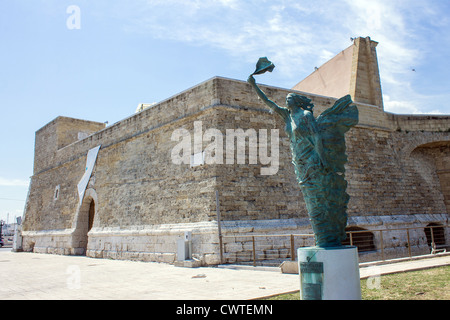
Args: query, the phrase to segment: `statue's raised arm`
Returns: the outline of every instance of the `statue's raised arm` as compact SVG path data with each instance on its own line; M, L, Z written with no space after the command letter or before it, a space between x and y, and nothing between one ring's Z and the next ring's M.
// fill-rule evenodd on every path
M248 77L247 81L255 90L257 94L264 103L272 110L281 116L285 122L288 120L289 115L289 111L285 108L279 106L274 102L267 98L265 94L258 86L253 76L256 75L262 74L268 71L271 72L275 67L275 65L265 57L260 57L257 63L255 71Z
M252 85L252 86L255 90L257 94L264 103L272 110L278 114L286 121L289 116L289 113L287 109L279 106L274 102L267 98L267 97L263 91L259 88L252 74L248 77L247 82Z

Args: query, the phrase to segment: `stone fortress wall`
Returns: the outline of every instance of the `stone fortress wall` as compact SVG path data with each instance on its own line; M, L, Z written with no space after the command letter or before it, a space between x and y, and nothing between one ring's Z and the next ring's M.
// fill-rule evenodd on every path
M34 173L31 180L23 224L23 249L27 251L62 254L83 254L94 257L175 263L177 256L177 240L183 237L185 231L192 232L192 255L204 265L220 264L218 228L216 208L216 190L219 194L221 229L223 235L237 235L224 243L226 262L237 262L239 253L248 252L248 243L239 238L239 234L272 234L311 233L305 205L293 171L288 141L281 120L269 112L245 81L215 77L107 127L102 123L59 117L36 132ZM425 227L430 223L447 225L450 206L450 116L397 115L384 112L382 102L375 48L376 43L367 38L358 38L353 45L342 52L352 57L329 62L323 69L334 67L351 74L347 93L352 93L360 114L360 123L346 134L348 161L346 175L349 185L347 191L351 197L348 208L349 224L370 230L403 227ZM205 138L199 142L195 140L195 132L200 129L202 135L209 129L216 129L225 136L227 129L267 130L270 138L271 129L279 129L279 166L275 175L261 175L261 169L269 167L258 161L250 163L247 141L245 163L238 165L237 156L230 163L194 165L172 163L172 152L179 142L171 139L174 131L185 128L191 135L193 149L204 150L212 142ZM325 83L320 93L302 92L299 84L291 90L261 85L268 97L282 106L288 92L297 92L311 98L315 106L315 115L332 106L337 97L327 96L327 92L347 92L342 88L336 88L335 82ZM84 173L87 151L101 144L97 160L82 202L78 198L77 185ZM417 250L429 250L424 231L411 234ZM267 249L285 253L286 244L281 243ZM383 240L389 245L398 246L399 238ZM315 82L313 74L302 83ZM380 241L375 234L375 248ZM450 236L446 227L446 242Z

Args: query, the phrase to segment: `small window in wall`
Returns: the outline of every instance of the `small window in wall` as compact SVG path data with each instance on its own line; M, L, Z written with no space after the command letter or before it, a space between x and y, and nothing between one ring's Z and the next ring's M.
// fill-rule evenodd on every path
M433 242L435 248L440 248L445 247L445 234L444 229L441 224L437 223L430 223L425 227L424 231L426 236L428 246L431 248L433 247Z
M55 187L53 200L55 201L59 198L60 192L60 185L58 185Z
M358 252L364 252L371 251L375 250L374 237L373 233L363 228L357 227L348 227L344 230L347 232L347 238L341 243L344 245L348 245L352 244L358 248Z

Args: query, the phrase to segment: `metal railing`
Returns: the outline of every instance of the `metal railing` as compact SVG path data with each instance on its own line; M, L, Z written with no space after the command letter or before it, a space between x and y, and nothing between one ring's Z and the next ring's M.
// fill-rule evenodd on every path
M365 262L415 256L443 251L450 248L448 232L448 225L431 225L424 227L369 230L363 229L347 231L347 240L342 243L358 247L360 262ZM240 263L257 265L257 263L266 264L275 264L287 260L296 261L296 248L302 247L315 246L314 234L239 234L225 235L219 234L221 263Z

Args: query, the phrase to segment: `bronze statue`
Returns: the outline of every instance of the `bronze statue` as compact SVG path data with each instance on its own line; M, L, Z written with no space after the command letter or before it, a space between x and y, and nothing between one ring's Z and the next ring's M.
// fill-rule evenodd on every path
M285 131L289 139L295 173L303 195L315 237L316 246L323 247L332 247L341 246L342 241L346 238L345 229L347 222L347 205L350 197L346 192L347 183L345 179L345 164L347 160L344 134L353 126L358 123L358 109L353 103L349 94L336 101L332 107L326 110L316 119L313 114L314 106L309 98L293 93L289 93L286 98L286 107L282 107L271 101L257 85L253 76L267 71L271 72L275 66L265 57L259 59L255 72L249 76L248 81L265 104L280 116L285 121Z

